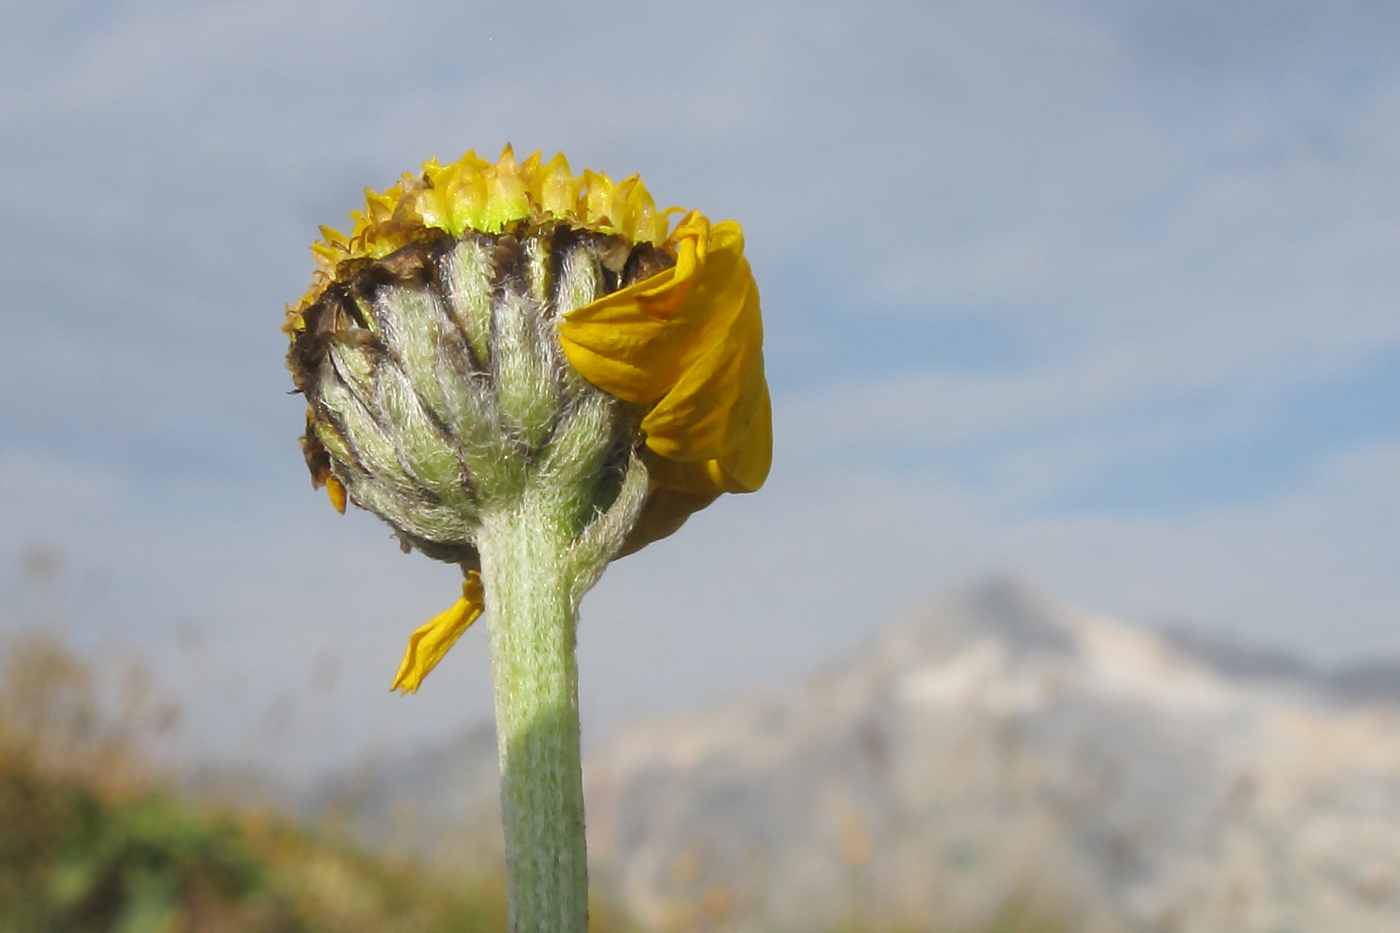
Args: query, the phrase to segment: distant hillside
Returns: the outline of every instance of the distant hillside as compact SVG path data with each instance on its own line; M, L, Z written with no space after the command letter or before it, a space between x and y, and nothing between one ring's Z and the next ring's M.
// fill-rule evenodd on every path
M487 723L463 733L455 741L394 759L375 756L348 773L331 775L314 787L297 808L306 816L330 820L381 851L429 860L434 864L472 873L498 871L503 862L504 845L499 806L499 769L494 729Z
M1375 703L1400 705L1400 660L1391 658L1349 663L1329 670L1311 665L1290 654L1246 645L1196 630L1180 628L1166 628L1160 634L1171 646L1203 662L1220 675L1244 681L1272 681L1310 688L1338 701L1349 704Z
M1063 606L1015 580L998 579L906 617L865 647L796 688L625 729L586 763L590 844L596 875L646 927L816 931L856 922L878 929L956 928L986 922L1011 903L1071 919L1074 931L1178 933L1391 933L1400 928L1400 707L1393 706L1395 671L1386 665L1329 675L1284 658L1179 634L1166 635ZM497 847L492 744L484 731L455 748L360 771L357 781L336 784L357 825L385 827L398 815L401 844L421 850L472 826L475 837Z

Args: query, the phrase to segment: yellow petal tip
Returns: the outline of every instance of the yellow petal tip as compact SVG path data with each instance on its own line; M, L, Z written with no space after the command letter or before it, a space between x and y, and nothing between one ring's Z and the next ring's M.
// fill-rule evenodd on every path
M423 680L440 661L466 630L482 613L484 606L484 592L478 571L468 571L463 587L463 596L451 607L417 629L410 637L403 660L391 688L391 692L400 692L404 695L417 692Z
M328 476L325 481L327 492L330 500L335 509L341 514L345 514L347 501L347 491L341 482L333 476Z

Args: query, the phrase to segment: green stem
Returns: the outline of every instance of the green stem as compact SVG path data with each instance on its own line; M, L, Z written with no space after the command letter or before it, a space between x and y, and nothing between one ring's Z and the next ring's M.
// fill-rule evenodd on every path
M587 873L577 692L576 613L568 561L569 535L549 513L547 497L526 495L509 509L484 516L479 540L483 581L490 604L489 639L502 776L502 795L511 932L516 933L586 933L588 924Z

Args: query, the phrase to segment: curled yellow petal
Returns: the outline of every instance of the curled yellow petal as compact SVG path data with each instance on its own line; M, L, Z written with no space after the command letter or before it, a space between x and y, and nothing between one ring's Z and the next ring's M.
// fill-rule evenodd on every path
M729 220L712 226L696 211L684 218L673 234L677 263L671 268L568 313L559 326L562 347L571 364L590 382L615 396L649 408L641 424L647 447L664 459L690 465L681 484L660 483L692 492L701 484L717 493L754 491L765 481L771 461L771 411L762 358L762 329L757 288L744 253L740 225Z
M416 692L427 674L434 668L470 625L482 614L484 607L484 590L477 570L470 570L463 585L463 596L454 605L419 628L410 637L405 656L391 689L405 694Z

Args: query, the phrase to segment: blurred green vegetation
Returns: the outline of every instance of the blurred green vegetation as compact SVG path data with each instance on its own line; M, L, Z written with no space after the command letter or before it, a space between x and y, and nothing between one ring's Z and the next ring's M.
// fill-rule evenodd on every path
M498 885L452 886L425 877L414 866L390 864L327 842L298 829L255 816L234 817L198 813L163 793L145 793L129 799L109 799L71 781L48 779L10 761L0 775L0 930L29 933L46 931L119 931L123 933L174 933L178 931L394 931L503 930L504 902Z
M259 933L334 933L505 930L505 893L499 877L458 881L435 876L419 864L376 857L320 831L269 813L220 811L181 801L164 783L145 752L150 738L171 723L174 711L152 699L139 674L126 678L112 716L103 713L115 705L102 695L90 669L71 655L54 636L34 631L7 638L0 668L0 933L168 933L236 931Z

